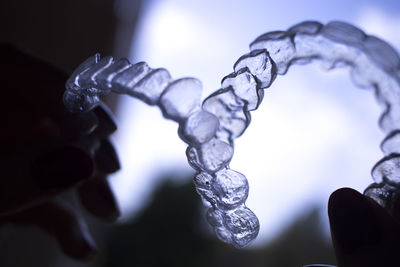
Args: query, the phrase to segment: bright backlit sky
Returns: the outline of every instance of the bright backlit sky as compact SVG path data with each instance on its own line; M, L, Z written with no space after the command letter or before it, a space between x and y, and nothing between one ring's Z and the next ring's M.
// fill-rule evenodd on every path
M259 242L269 240L291 219L303 212L303 208L316 203L325 207L331 192L340 187L349 186L361 191L371 182L370 169L382 155L379 149L379 143L384 137L378 128L377 121L381 110L375 102L371 92L358 89L351 83L346 69L323 72L317 63L306 66L295 66L284 76L278 77L272 87L267 90L261 107L252 114L252 123L244 135L237 140L231 167L245 174L249 180L250 192L247 204L259 217L261 225ZM241 55L247 53L249 43L264 32L286 29L292 25L305 20L317 20L323 23L333 20L345 20L389 42L396 48L400 48L400 1L297 1L279 0L267 1L205 1L162 0L147 2L129 59L134 62L145 61L152 67L163 67L168 69L173 77L195 76L204 83L204 97L219 88L221 79L232 71L233 64ZM157 108L148 106L135 99L124 97L119 108L119 129L115 137L123 168L111 181L126 217L139 209L154 186L158 174L176 172L186 174L192 171L186 162L185 151L186 145L177 137L177 126L174 122L165 120Z

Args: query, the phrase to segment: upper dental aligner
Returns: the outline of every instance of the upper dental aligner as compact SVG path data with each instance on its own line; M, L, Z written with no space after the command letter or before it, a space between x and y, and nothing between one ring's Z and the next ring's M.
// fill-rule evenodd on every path
M376 164L372 171L372 176L375 182L366 189L365 194L389 209L400 188L400 117L399 56L391 46L376 37L367 35L359 29L349 24L335 21L325 25L312 21L306 21L290 28L286 31L269 32L258 37L250 46L250 52L240 57L234 65L234 72L223 78L221 88L208 97L201 103L202 86L199 80L192 78L173 80L166 69L151 69L144 61L133 65L126 58L114 61L112 57L101 58L97 54L83 62L74 72L66 84L67 89L64 96L64 104L71 112L83 112L91 109L100 102L99 95L111 92L130 95L138 98L151 105L157 105L162 111L164 116L179 123L179 137L189 145L186 151L189 164L197 171L194 181L195 186L203 201L208 207L207 218L220 239L237 247L243 247L257 236L259 229L259 222L253 212L245 206L249 188L246 176L228 167L233 154L234 139L243 134L250 122L250 111L257 109L264 96L264 89L270 86L278 74L284 75L292 64L305 64L318 59L326 69L330 69L341 66L349 66L352 80L360 87L374 89L378 101L385 109L378 124L387 135L381 146L385 157Z

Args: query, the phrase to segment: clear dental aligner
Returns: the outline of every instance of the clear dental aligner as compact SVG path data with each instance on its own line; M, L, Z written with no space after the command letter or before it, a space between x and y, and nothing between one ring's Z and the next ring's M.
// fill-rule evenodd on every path
M96 54L85 61L76 69L67 82L64 97L64 105L72 112L82 112L89 111L99 103L99 95L111 92L128 95L139 98L150 105L158 105L162 111L165 118L171 119L179 123L179 136L189 145L187 152L189 162L197 171L194 181L197 192L201 195L204 202L209 208L207 217L220 239L237 247L243 247L257 236L259 229L259 223L257 218L251 210L246 207L244 203L247 198L249 189L247 180L244 175L229 168L229 163L233 154L233 144L222 140L217 136L220 126L219 119L212 113L201 107L201 100L202 86L200 81L194 78L185 78L173 80L166 69L152 69L145 63L130 64L125 58L114 61L112 57L106 57L102 59ZM246 103L241 101L242 109Z
M164 116L179 123L179 137L189 145L186 152L189 164L197 171L194 181L197 191L208 208L207 218L220 240L241 248L246 245L258 235L259 223L253 212L245 206L249 188L246 176L229 168L229 163L233 155L234 139L242 135L250 122L250 111L257 109L263 98L264 90L270 86L278 74L283 76L292 64L305 64L318 59L327 69L349 66L351 77L357 86L364 88L373 88L378 101L385 109L379 120L379 125L387 135L380 146L385 156L372 168L372 178L376 181L363 192L389 210L399 195L400 189L400 59L396 51L384 41L369 35L349 24L335 21L325 25L312 21L305 21L284 31L269 32L258 37L250 46L250 52L240 57L234 65L234 72L223 78L221 88L201 102L201 84L196 78L184 78L172 81L170 74L164 69L151 69L144 63L130 64L125 58L114 61L112 57L100 58L99 53L83 62L74 72L66 84L67 89L64 96L64 104L71 112L82 112L90 110L99 103L99 95L111 92L130 95L138 98L151 105L157 105L162 111Z

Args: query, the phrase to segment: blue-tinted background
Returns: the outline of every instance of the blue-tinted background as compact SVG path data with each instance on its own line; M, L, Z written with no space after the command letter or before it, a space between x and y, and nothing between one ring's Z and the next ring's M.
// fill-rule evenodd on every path
M176 123L164 119L159 110L130 97L108 96L105 100L115 113L118 129L112 138L120 156L122 169L109 179L122 211L122 218L116 223L103 223L82 211L89 223L89 229L98 244L99 254L92 261L78 262L64 255L54 239L34 227L11 226L0 229L0 266L263 266L301 266L308 263L334 263L333 251L330 245L326 208L329 195L338 188L347 186L363 191L371 182L370 169L382 156L378 145L384 137L376 125L381 111L370 91L358 89L351 83L347 69L324 71L318 62L309 65L292 67L285 76L279 76L267 91L259 109L252 113L252 122L245 134L237 140L231 167L247 176L251 188L247 204L259 217L261 225L260 236L248 250L235 250L216 241L205 221L193 185L184 186L194 172L187 164L185 154L186 145L178 138ZM10 42L66 70L70 71L86 58L99 51L103 56L128 57L131 62L146 61L152 68L161 67L168 69L174 78L193 76L199 78L204 86L204 98L219 87L221 79L232 72L232 66L239 57L249 51L248 45L258 36L268 31L283 30L304 20L315 20L325 23L334 20L343 20L387 41L398 50L400 46L400 2L396 0L354 1L267 1L205 0L201 1L179 0L88 0L42 1L17 0L0 2L0 41ZM166 178L172 179L176 185L158 189ZM75 200L70 191L64 198ZM323 221L321 232L318 217Z
M326 209L328 197L335 189L347 186L362 191L371 183L370 170L374 163L380 159L379 143L384 137L378 128L377 121L381 110L375 102L371 92L358 89L351 83L347 68L325 72L317 62L307 66L293 66L285 76L280 76L266 92L264 100L259 109L252 113L252 123L244 135L237 140L231 167L245 174L250 184L249 206L259 217L261 225L260 235L255 245L273 239L293 219L314 204ZM342 20L354 24L368 33L383 38L396 47L400 47L400 39L398 32L400 25L399 1L188 1L147 1L129 54L131 61L146 61L153 67L166 67L174 77L193 76L199 78L203 83L206 96L218 88L223 77L231 72L233 64L242 54L247 53L249 43L264 32L285 29L304 20L315 20L325 23L334 20ZM158 110L125 96L118 107L121 125L115 139L124 168L112 181L125 215L142 207L160 172L172 172L178 170L190 173L184 154L185 146L177 137L174 123L163 119ZM129 12L125 1L120 1L116 13L126 17ZM323 215L328 229L326 211Z

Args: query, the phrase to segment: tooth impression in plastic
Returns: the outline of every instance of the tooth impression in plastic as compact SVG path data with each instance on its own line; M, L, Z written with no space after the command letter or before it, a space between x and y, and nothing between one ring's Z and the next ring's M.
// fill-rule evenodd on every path
M386 107L380 118L379 125L387 135L381 145L385 157L376 164L372 170L372 176L376 183L371 184L364 193L389 210L394 200L400 196L400 59L395 50L387 43L347 23L336 21L324 25L314 21L306 21L293 26L286 31L266 32L250 44L250 52L240 57L234 65L234 72L222 79L222 88L210 95L201 104L201 82L194 78L187 78L173 80L166 69L151 69L146 63L142 62L132 65L125 58L114 61L112 57L101 58L98 53L82 63L73 73L66 83L66 91L64 95L64 105L72 112L85 112L96 106L100 101L99 96L112 92L136 97L151 105L157 105L162 111L165 117L179 123L179 135L188 145L186 153L189 163L197 172L194 182L197 191L208 208L207 220L213 227L218 238L237 247L244 247L257 236L259 229L258 218L245 205L249 190L249 186L246 177L242 174L229 168L229 163L233 155L234 139L243 134L250 122L250 111L258 108L264 96L263 89L268 88L278 75L284 75L292 64L305 64L316 60L321 61L327 69L345 65L350 67L350 73L355 84L361 87L373 88L378 101Z

